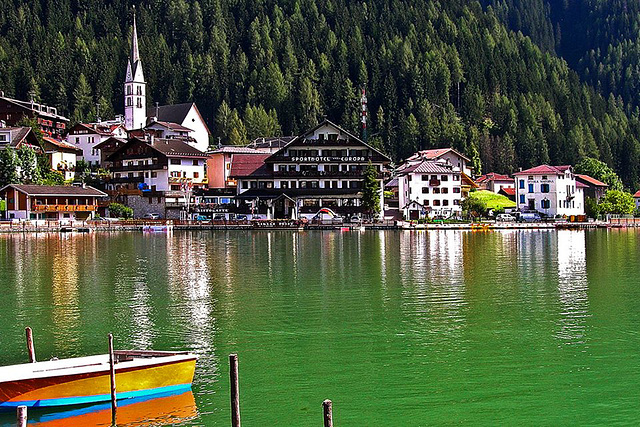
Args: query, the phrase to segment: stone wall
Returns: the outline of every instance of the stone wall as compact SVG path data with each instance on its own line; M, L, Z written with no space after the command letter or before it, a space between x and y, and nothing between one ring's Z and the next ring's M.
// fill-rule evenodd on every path
M166 211L165 204L165 197L145 197L137 195L127 195L125 204L134 210L134 218L142 218L148 214L155 213L159 214L161 219L164 219Z

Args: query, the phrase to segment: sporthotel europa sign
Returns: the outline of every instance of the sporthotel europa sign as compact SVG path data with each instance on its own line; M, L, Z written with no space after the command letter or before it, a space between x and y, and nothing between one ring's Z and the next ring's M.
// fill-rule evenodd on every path
M293 156L290 161L297 162L315 162L319 163L324 162L363 162L367 160L367 158L363 156L316 156L306 157Z

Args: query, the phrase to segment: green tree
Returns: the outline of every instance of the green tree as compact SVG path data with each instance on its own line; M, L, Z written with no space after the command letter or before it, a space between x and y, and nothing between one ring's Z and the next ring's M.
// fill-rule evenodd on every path
M0 188L1 188L9 184L16 184L20 182L18 173L19 161L16 154L14 150L10 148L0 149Z
M25 146L22 146L17 152L17 156L20 169L20 182L24 184L39 184L41 180L41 176L36 155L33 149Z
M378 171L370 162L365 168L364 172L362 204L365 212L373 216L377 216L380 212L380 193L381 189L379 180L378 179Z
M605 163L594 158L586 157L575 166L575 172L581 174L586 174L607 184L608 184L610 190L616 190L620 191L623 190L623 185L621 180L617 174Z
M608 190L598 205L598 211L603 214L631 215L635 209L635 203L632 195L626 192L617 190Z
M133 209L122 204L114 202L108 205L109 216L113 218L120 218L129 219L133 217Z
M461 207L463 211L473 218L480 217L486 214L487 210L487 206L485 202L479 198L472 195L461 202Z

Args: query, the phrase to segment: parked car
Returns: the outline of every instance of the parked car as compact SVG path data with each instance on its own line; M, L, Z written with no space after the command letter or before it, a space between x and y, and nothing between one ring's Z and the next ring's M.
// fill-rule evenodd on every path
M225 214L216 214L213 216L213 220L216 221L222 221L226 220L226 218Z
M155 220L160 219L160 214L158 213L148 213L143 216L144 219L150 219Z
M524 212L519 215L518 221L523 222L537 222L541 221L541 217L539 213L535 212Z
M359 223L363 220L362 219L361 217L357 215L354 215L350 217L350 222L353 223Z
M509 214L503 213L497 215L496 220L498 222L512 222L516 220L516 218Z
M247 215L243 214L237 214L235 218L238 221L246 221L247 219Z

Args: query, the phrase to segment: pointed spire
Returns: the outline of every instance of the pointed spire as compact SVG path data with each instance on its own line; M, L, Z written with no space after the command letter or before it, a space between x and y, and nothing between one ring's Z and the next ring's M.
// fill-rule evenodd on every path
M130 58L131 62L135 64L136 62L140 60L138 44L137 29L136 24L135 5L133 8L133 22L132 43L131 56Z

